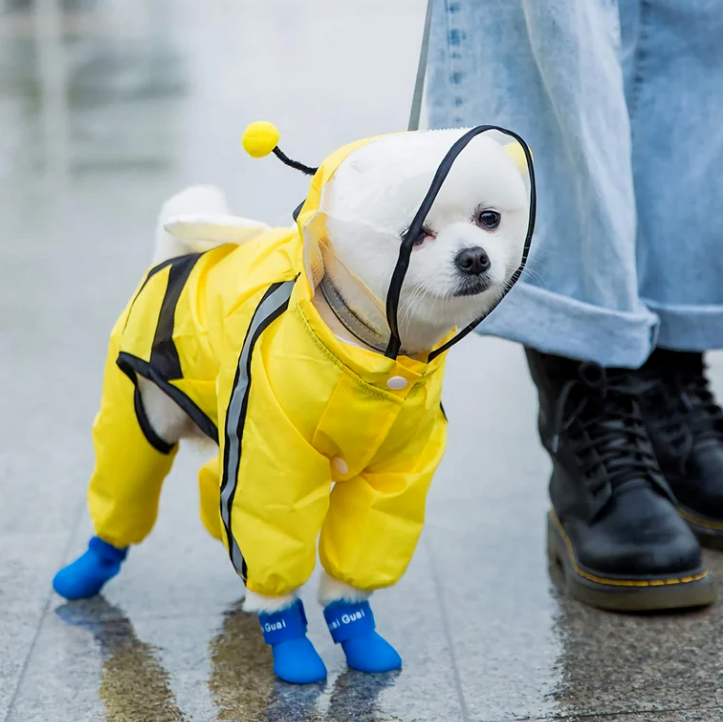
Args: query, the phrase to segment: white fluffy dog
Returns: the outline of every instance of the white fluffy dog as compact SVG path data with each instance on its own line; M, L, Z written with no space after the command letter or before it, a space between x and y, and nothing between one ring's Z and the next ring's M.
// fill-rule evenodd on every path
M339 611L335 603L364 604L371 590L392 584L403 574L422 528L426 490L445 446L446 426L440 409L442 362L428 355L458 328L463 329L490 310L507 290L522 263L532 227L526 156L517 141L504 145L490 134L476 135L455 158L431 206L420 234L410 238L410 226L447 154L466 131L448 130L389 135L340 151L312 185L324 220L317 250L323 261L297 261L310 245L305 224L303 234L230 215L222 191L208 185L190 188L165 203L158 224L154 266L118 326L134 349L112 345L100 420L96 424L96 447L107 459L97 466L91 488L103 526L85 556L56 575L55 589L70 599L93 595L119 570L127 545L138 542L152 526L158 497L145 499L148 486L157 494L178 440L204 433L221 441L221 513L232 562L248 586L245 609L260 612L265 636L274 649L277 675L290 681L316 681L326 672L306 636L304 611L299 612L295 589L306 577L321 523L328 564L318 593L334 640L343 643L349 665L364 671L384 671L402 664L395 651L369 627L370 607L358 606ZM396 313L403 360L383 349L389 333L385 303L401 252L414 242ZM187 293L179 339L183 346L189 377L208 397L206 416L172 381L186 381L172 333L178 298ZM226 308L239 308L250 297L256 305L232 333L229 312L216 301L222 294L214 278L222 278ZM268 290L259 303L254 280L250 296L238 275L250 267L267 268L257 282ZM265 332L255 374L262 378L259 395L248 397L256 339ZM117 461L138 454L131 476L119 481ZM243 436L247 405L254 406L252 426L256 447ZM263 462L241 475L241 438L247 470L258 445ZM243 544L259 579L266 580L252 591ZM125 521L131 513L143 516L142 532L130 531ZM299 646L283 647L293 627ZM134 401L121 370L136 384ZM261 321L253 320L287 294ZM368 540L363 550L353 547L362 536ZM226 245L250 243L247 251ZM232 533L231 509L239 520ZM223 405L215 428L216 403ZM277 442L284 428L288 443ZM303 290L295 281L307 275ZM320 486L309 492L309 478ZM246 540L236 544L236 529Z

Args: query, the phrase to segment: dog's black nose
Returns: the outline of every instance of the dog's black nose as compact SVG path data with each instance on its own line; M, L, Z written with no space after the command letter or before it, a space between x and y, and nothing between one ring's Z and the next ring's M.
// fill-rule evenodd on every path
M480 247L472 247L464 249L458 253L455 259L455 263L457 267L463 274L468 275L478 276L488 271L491 265L490 259L484 249Z

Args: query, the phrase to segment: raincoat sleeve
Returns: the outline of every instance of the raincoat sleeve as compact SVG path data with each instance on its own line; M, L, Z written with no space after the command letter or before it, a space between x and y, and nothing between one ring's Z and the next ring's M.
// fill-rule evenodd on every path
M222 363L218 384L219 412L219 437L222 468L221 489L221 508L222 536L234 567L251 591L270 598L285 595L305 584L314 569L316 558L316 541L328 508L331 477L329 460L314 449L309 441L302 436L275 396L265 360L273 353L274 324L278 324L290 291L280 286L270 288L261 301L247 331L243 346L228 363Z
M322 565L329 575L358 589L369 591L393 585L403 576L413 556L424 522L426 496L434 474L443 455L446 441L446 422L441 410L432 425L414 437L413 443L405 444L391 457L372 464L356 478L337 483L331 494L330 507L321 532L319 549Z

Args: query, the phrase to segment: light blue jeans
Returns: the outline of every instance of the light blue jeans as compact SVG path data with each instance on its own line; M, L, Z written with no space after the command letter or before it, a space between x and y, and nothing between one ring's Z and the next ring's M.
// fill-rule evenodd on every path
M656 344L670 349L700 351L723 347L723 0L435 0L430 53L428 101L431 127L469 126L490 122L518 131L532 147L538 179L539 213L532 255L523 279L480 329L549 352L612 366L639 367Z

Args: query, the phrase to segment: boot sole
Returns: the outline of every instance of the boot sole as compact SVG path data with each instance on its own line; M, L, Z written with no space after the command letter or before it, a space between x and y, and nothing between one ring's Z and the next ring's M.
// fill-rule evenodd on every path
M719 550L723 550L723 523L719 521L702 516L684 507L680 506L678 508L679 513L688 524L703 546Z
M627 578L606 578L583 569L576 561L571 543L556 515L552 510L548 516L548 553L550 560L561 567L568 591L575 599L592 606L610 611L631 612L645 612L707 606L716 601L717 592L714 576L706 570L697 570L684 577L655 578L651 577Z

